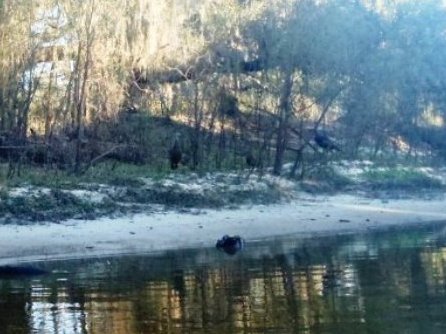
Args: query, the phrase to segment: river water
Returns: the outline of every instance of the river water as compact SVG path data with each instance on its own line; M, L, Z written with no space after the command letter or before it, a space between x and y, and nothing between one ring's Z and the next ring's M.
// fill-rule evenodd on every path
M179 250L161 253L78 260L41 262L32 264L51 273L41 276L0 278L0 333L89 333L94 334L173 333L421 333L446 333L446 230L444 224L430 224L406 229L397 228L358 234L310 237L292 236L278 239L249 241L245 250L232 257L213 248Z

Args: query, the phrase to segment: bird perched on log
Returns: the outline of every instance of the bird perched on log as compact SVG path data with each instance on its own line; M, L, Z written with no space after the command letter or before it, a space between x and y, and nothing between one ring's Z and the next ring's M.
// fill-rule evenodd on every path
M181 161L182 157L182 152L180 146L179 140L179 136L177 133L175 139L173 146L170 148L169 152L169 156L170 166L172 170L177 169L178 165Z
M223 251L228 254L233 255L240 251L244 249L245 245L245 241L239 236L232 236L224 235L222 238L217 241L216 246L217 249Z
M315 141L317 145L325 150L332 151L330 150L340 151L342 151L341 150L337 144L329 137L325 134L324 133L316 132L314 138Z

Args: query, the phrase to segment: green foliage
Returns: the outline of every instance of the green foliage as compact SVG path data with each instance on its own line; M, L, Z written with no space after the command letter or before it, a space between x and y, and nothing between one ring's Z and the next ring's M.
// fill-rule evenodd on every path
M274 203L289 196L288 190L282 188L273 181L266 181L235 174L204 175L200 177L195 174L168 174L164 172L154 172L145 167L119 163L114 166L109 163L102 163L89 169L85 175L79 176L67 173L45 171L39 168L26 168L21 178L9 179L9 189L5 186L0 194L0 215L5 218L0 222L39 221L57 221L70 218L93 218L106 214L129 212L139 212L149 209L153 204L164 205L167 209L178 208L218 208L228 206L234 207L246 203Z
M40 143L25 154L29 164L48 163L42 168L23 166L20 177L5 181L7 186L33 186L59 190L97 187L101 184L127 188L120 201L192 206L197 205L219 206L251 198L262 200L281 196L274 188L265 193L248 189L200 194L186 194L180 189L146 189L144 178L161 179L168 177L167 155L174 132L182 135L181 149L194 161L193 168L203 173L209 170L233 170L246 165L241 150L247 148L262 155L262 161L277 161L277 174L287 158L293 159L294 153L282 152L283 159L272 159L273 154L307 145L302 151L305 165L310 165L312 137L305 130L317 126L344 133L343 154L352 156L364 151L375 157L389 148L391 138L408 145L411 152L419 148L445 155L445 131L443 119L446 102L446 69L445 8L440 1L421 1L374 2L337 0L325 1L308 0L258 1L204 1L193 6L181 2L172 2L172 9L158 1L145 0L137 4L131 2L124 6L118 1L107 1L90 8L88 1L81 6L69 1L60 1L61 17L69 17L69 23L48 24L51 18L33 16L40 12L52 13L54 2L44 1L40 7L24 0L13 7L13 1L0 1L0 31L0 100L1 141L12 147L28 138ZM363 176L375 188L397 187L411 189L439 186L435 181L417 172L393 170L386 172L370 171ZM312 170L306 177L323 189L336 190L350 186L350 181L326 165ZM41 50L39 45L51 45L60 40L67 40L62 59L55 59L52 73L41 70L39 80L24 80L31 72L29 68L46 57L54 57L57 50ZM440 118L436 129L420 126L420 120L427 109ZM85 131L80 154L76 154L76 136L65 129L78 126ZM147 17L148 13L161 18L181 12L175 25ZM75 106L85 106L85 119L76 120ZM71 174L75 154L80 171L87 169L81 176ZM38 19L49 32L36 33L32 30ZM0 150L0 160L5 162L11 159L11 150ZM86 39L90 34L85 28L95 25L92 41ZM71 35L88 42L81 44L71 43ZM85 101L78 100L85 78ZM92 10L93 22L87 23L87 10ZM50 206L57 200L54 196L43 201ZM65 197L65 206L79 206ZM29 136L30 127L35 125L36 135ZM0 175L6 175L6 166L2 165ZM67 67L64 74L64 62L77 65ZM58 164L59 171L54 170L50 163ZM38 204L25 202L24 206L33 207ZM36 50L30 51L28 45L37 45ZM182 166L177 175L189 170ZM55 80L63 76L72 80ZM60 150L49 151L56 145Z
M159 170L155 169L151 166L105 161L94 166L87 170L85 174L78 176L69 171L63 171L51 169L46 169L29 166L23 166L20 177L15 177L5 181L9 187L31 186L51 188L52 189L88 189L90 183L97 184L103 184L117 186L141 186L145 184L140 177L151 177L155 179L164 178L167 174L167 170ZM2 166L6 169L8 166Z
M125 202L147 204L147 203L164 205L168 207L180 207L191 208L195 207L198 208L209 207L214 208L223 206L225 204L222 198L216 196L212 196L184 191L176 187L156 187L154 188L127 188L125 193L113 198L119 202Z
M40 192L32 194L27 194L16 196L4 196L0 201L0 213L4 218L3 222L11 221L16 223L22 221L58 221L70 218L92 218L101 213L102 214L116 210L116 206L111 206L108 202L100 203L93 203L87 200L84 200L68 192L59 190L51 190L47 192Z
M393 168L387 168L389 169L372 170L364 172L362 176L369 187L374 190L391 190L398 189L415 191L425 189L442 189L443 185L439 180L427 175L424 173L413 169Z
M223 180L217 178L214 180L208 180L211 184L215 182L212 186L204 186L199 190L193 190L175 183L169 184L159 181L149 186L143 187L127 187L122 192L118 192L111 198L117 202L148 204L160 204L167 207L204 208L215 208L238 205L245 203L274 203L285 197L283 190L273 184L266 184L266 186L245 186L247 179L239 182L238 178L222 177Z
M349 186L353 185L353 181L349 178L337 172L334 168L330 166L324 165L314 169L310 170L306 176L306 181L303 182L302 185L303 190L313 192L326 192L339 191L344 189Z

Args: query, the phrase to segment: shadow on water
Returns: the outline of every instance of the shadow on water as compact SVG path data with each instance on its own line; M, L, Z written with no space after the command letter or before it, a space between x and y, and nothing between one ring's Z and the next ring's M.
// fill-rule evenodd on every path
M329 237L290 238L249 242L243 252L230 256L213 248L172 251L159 255L134 256L39 263L35 265L51 273L43 276L0 279L0 315L1 333L257 333L444 333L446 329L446 233L443 225L437 224L423 227Z

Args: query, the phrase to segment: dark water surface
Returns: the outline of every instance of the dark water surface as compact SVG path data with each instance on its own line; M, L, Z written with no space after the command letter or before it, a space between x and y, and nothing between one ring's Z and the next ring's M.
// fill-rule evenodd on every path
M292 237L266 241L248 242L246 250L234 256L229 256L212 248L174 251L164 254L36 263L37 267L52 271L48 275L26 278L0 278L0 333L96 333L100 334L165 333L418 333L446 333L446 231L443 225L436 224L428 226L339 236L307 238Z

